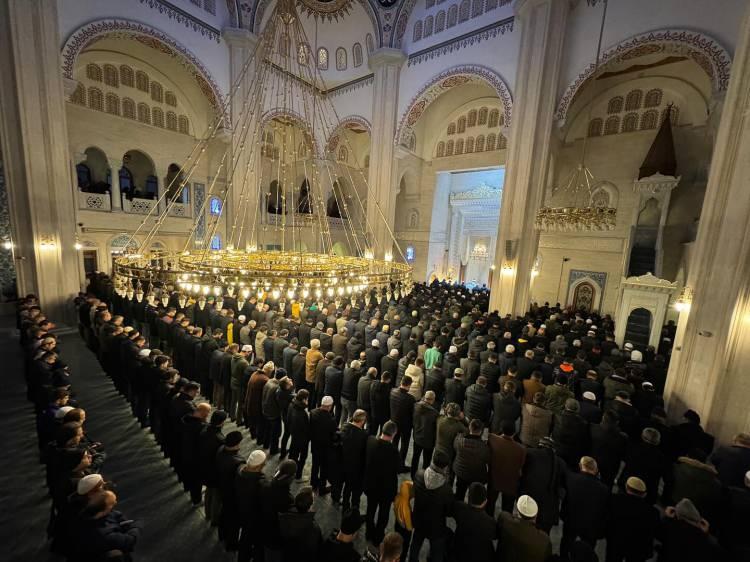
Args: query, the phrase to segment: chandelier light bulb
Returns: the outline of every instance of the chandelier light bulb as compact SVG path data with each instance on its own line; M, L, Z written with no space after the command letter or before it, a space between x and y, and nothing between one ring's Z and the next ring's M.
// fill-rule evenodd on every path
M241 292L243 299L247 300L248 299L250 294L250 290L246 288L243 288Z
M295 296L295 292L293 289L289 289L287 292L287 298L291 300L292 298L293 300Z
M208 295L210 291L210 288L206 285L202 286L201 287L201 291L204 295Z
M274 289L272 292L272 297L275 301L276 300L278 299L280 295L280 291L278 289Z
M326 293L328 297L332 297L334 294L334 290L332 287L328 287Z
M309 290L306 288L304 288L301 293L302 297L306 300L309 296Z
M76 251L80 251L83 247L83 246L80 242L76 242L74 245L74 247Z
M218 286L214 286L213 289L213 294L218 297L222 295L221 294L222 292L220 287Z
M3 242L3 247L5 250L9 250L13 249L13 242L9 240L7 240Z

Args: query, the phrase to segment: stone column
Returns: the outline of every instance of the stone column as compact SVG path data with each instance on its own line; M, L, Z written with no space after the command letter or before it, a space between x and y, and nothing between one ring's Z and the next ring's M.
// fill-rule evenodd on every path
M233 28L224 28L221 35L229 47L230 61L230 87L234 85L234 89L230 94L232 98L230 104L231 126L231 149L233 157L237 163L233 173L228 162L226 173L230 194L223 212L227 226L227 245L229 240L240 236L233 227L240 228L241 217L235 220L242 211L241 195L246 176L245 196L250 195L250 201L257 201L256 187L257 177L254 170L248 171L250 156L261 139L254 139L255 124L260 119L262 110L258 105L259 98L255 99L256 107L248 106L252 101L250 97L254 88L250 78L253 73L251 67L243 74L243 70L249 58L253 56L258 42L258 37L247 29ZM240 248L246 241L234 240L235 244ZM243 130L242 123L248 126ZM256 162L260 162L260 158L256 158Z
M108 159L110 170L111 185L110 190L112 209L113 212L122 212L122 200L120 188L120 184L119 171L122 166L122 161L117 159Z
M3 149L13 239L17 245L15 251L19 293L37 293L48 316L59 322L72 322L74 318L71 302L78 290L77 253L74 248L75 236L73 188L70 167L65 102L59 51L60 39L56 0L40 0L30 3L23 0L8 0L0 3L0 72L4 78L0 83L0 139Z
M726 444L736 432L750 430L750 386L747 381L747 366L750 362L750 199L747 195L747 186L750 182L750 163L747 158L750 148L750 130L746 123L750 109L750 9L742 20L728 89L714 149L693 259L688 274L686 286L693 289L692 305L681 313L665 393L670 417L677 420L687 408L692 408L701 415L705 428Z
M502 313L523 314L528 310L531 273L537 252L539 235L534 226L536 214L543 201L549 164L558 79L562 56L569 2L564 0L517 0L515 7L515 23L521 36L511 127L508 146L507 165L498 236L495 256L502 275L494 275L490 309L497 309ZM506 242L510 242L510 252L506 258Z
M373 247L376 258L382 259L385 253L392 251L392 237L387 227L393 229L395 224L395 206L397 179L396 178L397 168L394 156L395 149L394 138L396 127L400 71L407 57L400 49L382 48L375 51L369 58L369 65L374 74L371 146L369 174L369 189L367 211L367 221L374 236Z

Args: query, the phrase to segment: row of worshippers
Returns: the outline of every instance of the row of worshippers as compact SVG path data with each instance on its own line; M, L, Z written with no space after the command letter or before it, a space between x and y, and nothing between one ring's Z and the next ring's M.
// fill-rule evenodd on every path
M543 375L543 365L548 364L552 364L552 375L555 384L551 385L550 393L556 401L557 405L553 414L558 414L562 421L564 422L566 417L573 417L568 414L575 414L576 406L573 402L565 403L577 394L580 402L578 409L582 409L581 406L587 405L588 402L593 402L596 408L606 404L610 406L608 415L603 416L605 419L605 423L594 423L594 425L601 427L607 426L616 428L616 423L613 427L612 423L613 419L615 422L620 421L619 414L621 413L615 410L623 407L618 404L627 404L627 406L633 406L627 403L630 397L625 395L626 390L623 390L618 386L623 385L631 391L635 390L635 383L642 381L639 390L652 393L654 392L648 388L654 384L645 379L649 376L649 372L654 361L650 361L643 367L639 366L643 363L643 356L635 350L629 349L627 345L624 350L624 357L618 360L619 352L611 353L617 349L613 344L608 334L606 341L599 345L597 341L592 342L589 340L595 339L596 333L596 326L592 324L594 320L589 319L585 321L579 317L574 323L577 335L583 331L587 332L585 336L580 336L584 341L573 338L571 348L578 349L574 354L565 355L555 349L554 351L560 364L555 365L554 356L552 362L549 362L549 355L544 355L541 361L537 364ZM505 377L513 378L518 377L518 373L513 374L513 366L520 368L529 368L524 363L523 359L527 359L533 363L534 357L538 357L542 353L534 353L537 350L527 349L522 358L518 357L514 354L515 350L507 347L513 345L522 346L530 341L531 338L539 339L544 337L544 332L547 327L543 325L535 329L532 322L522 327L520 336L514 340L512 340L512 334L503 334L503 340L511 340L515 343L506 343L506 351L502 360L512 363L506 367ZM710 443L710 439L700 428L699 423L695 423L695 415L689 412L688 417L693 419L691 423L684 424L676 429L674 439L669 440L664 439L665 443L669 441L673 443L682 445L682 450L686 452L689 447L685 447L684 443L690 444L691 442L696 445L695 449L705 448L707 443ZM326 461L325 459L328 455L315 454L316 448L314 444L312 448L313 456L313 465L318 465L313 472L313 478L318 478L317 487L325 490L325 485L326 479L322 477L322 487L320 484L320 474L326 467ZM429 352L438 347L431 355L440 354L440 343L436 346L433 341L432 347L425 349L423 357L419 358L423 364L419 366L424 368L424 359L433 360L432 368L429 372L435 371L435 365L440 364L442 358L431 357ZM576 363L582 363L581 371L588 366L601 368L602 370L609 369L611 374L607 376L600 382L600 376L591 368L585 370L587 376L584 378L577 375ZM635 446L639 445L641 434L640 425L633 424L632 426L627 426L630 430L627 434L631 441L635 441ZM399 437L396 439L402 443L401 450L403 455L400 468L405 469L404 462L409 443L409 437ZM495 362L489 359L493 356L490 349L486 349L479 352L480 358L483 352L487 361L480 363L480 370L483 365L487 366ZM567 457L565 460L568 465L575 465L575 461L576 457L574 452L568 451L561 453L562 456ZM619 468L620 462L616 456L604 460L603 464L610 466L614 464ZM267 369L257 369L254 374L262 371L267 377L269 373L273 379L273 365L264 365ZM416 426L416 421L405 420L401 415L401 420L395 420L401 422L400 426L407 428L411 425ZM540 407L540 404L533 404L533 399L538 393L538 391L531 396L531 402L524 403L522 407L530 409L534 406ZM525 385L526 382L536 379L540 382L538 372L534 377L534 371L532 370L532 376L527 379L519 381ZM596 356L601 353L601 348L608 348L609 354L605 359ZM421 452L427 461L429 460L431 455L426 452L430 450L428 447L424 447ZM417 442L417 432L415 431L415 457L421 456L417 452L419 446ZM601 396L597 396L596 389L598 384L605 389ZM621 370L616 373L611 366L606 364L611 362L622 367L617 368ZM656 486L651 486L651 495L657 494L655 489L658 485L660 478L656 478ZM669 458L675 449L665 447L665 453ZM652 400L643 400L644 403L651 404L651 411L657 403ZM360 370L362 365L356 365L352 366L350 363L346 370L352 370L353 367L358 367L354 370ZM322 371L323 379L327 381L328 367ZM386 377L386 393L391 391L388 377ZM500 433L497 429L502 422L502 417L499 421L495 423L495 432ZM550 345L551 349L554 342L560 341L559 337L562 334L558 334ZM373 338L371 349L379 347L375 342L377 338ZM472 344L482 336L481 332L473 338ZM556 319L551 317L548 320L549 324L554 325ZM494 326L487 331L487 335L491 337L491 332L493 328L497 328L500 326ZM392 402L390 395L385 401L390 406ZM323 390L324 395L327 385L323 384L322 389L318 388L318 391ZM457 368L461 376L462 367L454 368L454 375ZM415 470L418 463L412 460L413 469ZM335 398L331 397L335 403L331 405L335 407L338 403ZM319 380L314 378L313 381L304 381L308 383L312 382L317 383ZM536 440L527 440L529 444L533 445ZM562 326L571 323L564 319ZM650 421L648 415L643 416L645 421ZM616 469L614 477L611 474L611 468L610 471L609 479L613 479L616 474ZM315 391L317 384L315 384L309 389ZM599 457L603 457L607 451L599 453ZM461 341L454 340L449 342L461 344ZM476 329L476 324L481 323L481 316L478 322L473 322ZM375 377L377 377L377 367L374 366L370 368L376 370ZM448 354L452 353L456 353L456 351L451 350L449 345L449 350ZM580 426L581 424L572 423L566 425ZM542 435L549 433L549 427L547 427L547 432L542 431ZM407 366L411 367L417 365L416 359L413 364ZM317 464L315 460L316 455L320 460ZM514 395L515 393L506 391L506 394ZM249 349L245 349L248 354L253 351ZM338 374L332 378L335 380L339 378ZM560 430L559 434L564 435L565 431ZM606 346L602 345L610 341L610 345ZM559 427L565 427L565 423L561 423ZM563 450L565 445L565 439L561 439L563 442ZM404 436L407 431L403 431L400 435ZM467 357L464 359L469 359L469 354L467 349ZM427 384L423 384L421 388L426 388ZM534 356L530 356L529 351L532 351ZM360 381L366 377L359 376ZM509 403L514 396L511 396L508 400ZM541 403L542 401L537 398L536 402ZM657 419L655 423L649 423L649 425L656 425ZM669 477L668 476L663 479L667 482ZM548 393L546 388L543 397ZM388 415L384 419L388 419L392 416ZM456 312L451 317L456 318ZM264 417L261 417L261 423L263 423ZM469 402L466 402L467 409L469 406ZM272 372L265 372L270 368ZM346 400L351 400L351 398L342 398ZM285 372L282 378L287 377ZM623 418L629 419L626 414ZM502 381L513 383L515 381ZM399 391L401 391L401 385L399 384ZM305 455L307 452L307 447L305 447ZM544 375L540 380L544 381ZM505 385L499 384L499 388ZM360 405L358 399L356 405ZM580 444L578 448L584 448ZM523 435L523 424L521 425ZM567 337L564 334L563 340ZM383 383L382 376L380 383ZM266 385L262 384L261 389ZM596 415L593 421L596 422ZM539 347L539 343L534 347ZM303 386L304 385L301 384L296 387ZM262 391L259 396L263 396ZM304 409L298 407L297 410ZM284 426L288 426L285 421ZM319 452L322 447L318 447ZM531 334L533 329L535 333ZM624 372L621 369L626 368ZM275 371L281 371L281 368ZM453 378L462 378L453 376ZM653 442L653 433L651 438ZM707 448L710 450L710 444ZM564 343L560 342L560 346ZM585 352L588 348L589 352ZM629 407L626 411L630 411ZM609 463L605 462L609 459ZM462 325L465 322L461 321ZM305 374L308 374L306 369ZM477 380L480 378L477 375ZM525 391L523 396L526 396ZM621 395L617 396L618 392ZM547 396L548 400L551 397ZM346 414L343 419L346 419ZM375 426L376 431L378 426ZM492 346L487 345L488 348ZM652 360L658 358L654 357ZM619 381L617 379L624 379ZM590 390L583 390L585 388ZM661 432L666 434L668 432ZM555 436L553 433L553 440ZM286 346L282 351L286 349ZM466 370L470 370L468 367ZM353 385L351 388L355 388ZM571 395L568 393L574 393ZM649 410L646 410L647 414ZM311 346L313 345L311 341ZM653 370L658 371L658 369ZM470 386L475 386L476 384ZM406 386L411 387L411 385ZM587 396L582 395L587 394Z
M140 536L141 527L139 523L129 519L116 509L117 497L102 475L106 457L104 446L89 435L85 428L86 412L77 399L74 386L75 376L62 358L60 342L52 331L56 326L43 312L35 295L29 295L18 301L17 318L21 345L24 352L27 396L32 403L35 413L40 461L45 465L46 483L50 500L50 517L47 530L51 550L74 561L109 560L129 561Z

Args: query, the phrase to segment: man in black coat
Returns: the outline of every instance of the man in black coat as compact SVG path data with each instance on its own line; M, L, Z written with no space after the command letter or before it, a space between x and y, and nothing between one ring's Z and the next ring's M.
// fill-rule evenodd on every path
M392 376L389 372L381 375L380 380L374 380L370 387L370 395L371 421L368 428L370 435L376 435L378 431L391 417L390 410L390 397Z
M246 461L239 453L241 441L243 437L241 432L233 431L226 436L224 445L218 450L215 463L217 478L222 505L220 517L219 534L219 539L225 542L227 550L232 551L237 550L238 546L239 523L237 497L235 491L235 478L239 467Z
M580 472L568 471L564 480L566 493L562 506L561 515L564 522L563 532L560 549L561 557L566 558L574 542L579 538L594 548L598 540L604 537L606 517L609 500L609 487L599 480L597 462L591 457L585 456L580 459L579 466Z
M423 457L423 468L427 469L431 462L436 440L437 424L439 413L435 405L436 400L434 391L428 390L425 394L423 400L417 403L414 408L413 421L414 444L411 465L411 469L412 481L415 477L419 466L420 455Z
M276 472L270 481L266 481L260 490L260 526L261 538L266 554L266 559L279 560L283 545L281 538L279 516L290 509L294 502L290 488L297 470L296 462L288 459L280 463Z
M370 390L372 383L376 381L377 375L377 371L374 369L367 369L364 375L358 379L356 392L357 396L356 402L357 408L365 411L368 416L368 431L372 423L372 416ZM363 369L364 367L361 362L357 361Z
M640 441L629 445L625 459L625 465L620 475L619 484L621 488L630 476L636 476L643 480L647 488L647 499L652 505L657 501L659 483L666 473L667 469L667 460L659 448L661 437L657 430L647 427L642 432Z
M259 559L262 555L262 544L261 523L262 513L260 508L261 498L261 490L266 484L263 472L266 461L266 454L261 450L255 450L249 456L246 463L237 472L234 482L239 521L240 531L238 562L247 562L251 559Z
M468 496L468 503L457 501L454 508L454 515L456 526L454 548L457 558L463 560L470 560L474 562L491 562L496 559L493 541L497 539L499 535L498 526L494 518L486 513L487 497L487 492L484 485L474 481L469 487Z
M354 359L344 371L341 392L341 419L344 423L348 421L357 409L358 387L360 378L364 375L364 371L358 359Z
M191 414L195 407L194 400L197 396L199 392L199 384L188 381L176 395L172 398L168 408L168 424L169 430L166 434L167 440L165 443L167 451L170 456L172 463L180 476L182 472L181 433L182 419L187 415Z
M380 374L382 374L381 367L382 360L384 353L380 348L380 344L378 340L374 339L371 342L371 346L366 351L366 364L367 368L373 367L377 369ZM396 373L391 373L392 376Z
M470 420L475 419L481 420L484 425L489 425L490 415L492 402L492 398L487 389L487 381L483 376L479 376L474 384L473 384L466 389L465 407L464 409L466 418Z
M220 447L224 445L225 437L222 432L222 428L229 414L221 410L216 410L212 414L208 425L198 437L198 454L200 475L202 484L206 486L205 501L205 507L206 517L213 526L218 525L221 508L221 502L218 488L219 484L216 469L216 455Z
M406 464L406 458L408 451L411 435L414 411L416 400L409 392L412 383L412 379L409 375L405 375L402 380L400 387L393 389L390 394L390 408L391 420L398 426L398 432L394 440L394 445L398 448L400 443L401 472L407 472L409 468Z
M207 403L199 403L191 413L184 416L182 420L181 431L182 476L185 490L189 492L193 505L199 505L202 499L202 489L201 468L198 444L199 444L199 437L207 426L207 421L211 411L211 406Z
M528 448L524 465L520 484L519 495L528 495L535 499L538 505L537 527L548 534L553 526L558 524L560 499L560 492L566 468L564 463L559 456L555 453L553 440L545 438L540 441L538 448Z
M342 473L344 485L343 489L342 508L346 512L350 507L358 511L364 483L364 475L367 440L368 435L364 428L368 415L362 410L356 410L353 414L351 421L345 423L341 432L342 452Z
M564 410L560 413L555 415L553 421L552 437L555 442L558 455L565 461L569 468L575 470L582 455L588 448L589 429L586 422L579 414L579 402L573 398L568 398L565 403Z
M466 386L463 379L464 375L462 368L456 368L453 377L446 380L445 387L444 404L455 403L460 405L464 405L466 393Z
M593 424L589 425L590 441L590 454L597 462L601 480L611 488L618 473L627 448L628 436L624 432L620 431L616 414L609 410L603 413L601 424Z
M309 414L307 410L309 397L309 391L304 388L298 391L287 411L287 423L291 438L289 450L289 458L297 463L297 468L296 479L301 479L304 466L308 455L308 451L310 440L310 423Z
M310 413L310 426L312 461L311 480L312 489L317 490L319 495L325 495L332 490L327 485L329 478L329 450L333 446L334 436L337 429L337 425L333 417L333 410L334 400L329 396L324 396L321 402L321 406Z
M280 537L282 542L283 562L317 562L318 554L322 541L321 529L315 520L315 512L311 510L315 498L311 487L307 486L300 489L294 499L294 509L279 514Z
M437 451L434 456L430 465L427 469L418 471L414 481L414 505L412 519L414 533L409 561L414 562L418 561L422 543L427 539L430 543L430 552L432 560L444 560L447 549L447 542L450 532L446 523L447 517L452 516L455 499L451 485L448 479L450 459L443 451Z
M646 485L640 478L631 477L626 480L625 492L612 495L608 509L606 539L606 562L644 562L652 557L654 541L660 518L658 510L645 499L646 493Z
M743 487L744 483L745 475L750 469L750 434L744 433L740 433L735 435L731 446L718 448L711 457L711 463L716 467L720 479L725 486Z
M398 431L396 423L389 421L384 424L380 437L369 436L367 441L364 491L367 497L366 530L366 537L374 544L378 544L382 541L389 518L392 503L397 493L399 467L401 460L397 449L392 442Z
M392 375L396 375L398 371L399 367L399 353L397 349L392 349L388 354L383 356L381 360L380 369L381 373L388 371Z

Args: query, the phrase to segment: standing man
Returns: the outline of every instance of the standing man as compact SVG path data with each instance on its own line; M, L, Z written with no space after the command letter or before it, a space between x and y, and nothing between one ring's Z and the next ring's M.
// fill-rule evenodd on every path
M347 511L350 507L358 511L364 483L364 478L367 441L368 435L364 428L368 415L362 410L355 410L350 421L345 422L341 432L342 436L343 479L344 483L342 505L342 510Z
M490 433L488 437L488 443L490 452L489 486L487 512L494 517L496 500L501 493L502 499L501 505L504 512L511 513L517 497L521 473L526 457L526 450L524 446L514 440L515 426L513 422L507 421L503 423L501 435Z
M580 472L567 472L565 479L566 494L562 504L561 516L564 522L560 551L562 557L566 558L577 537L595 549L597 540L604 537L607 512L610 496L608 486L599 480L597 462L591 457L585 456L580 459L579 466Z
M329 474L329 451L333 446L333 442L337 427L332 413L334 401L330 396L324 396L320 407L313 410L310 415L310 425L312 460L311 485L321 496L328 494L331 489L326 486Z
M424 399L415 405L413 420L414 445L411 464L411 469L412 481L415 477L419 466L420 455L423 457L423 468L427 469L431 462L435 446L437 429L437 421L439 416L439 412L435 407L435 393L431 390L425 392Z
M367 497L366 530L366 538L374 544L378 544L382 541L389 518L391 504L397 493L400 458L397 448L393 445L393 439L399 433L395 422L389 421L384 424L380 437L369 436L366 451L365 480L364 490Z
M398 432L394 442L394 446L400 444L400 455L401 461L400 472L407 472L411 469L406 465L406 458L408 451L412 428L413 419L416 400L409 392L412 382L411 376L405 375L401 382L400 387L392 390L390 394L390 408L391 420L398 426Z
M231 401L230 416L238 425L242 425L243 410L240 406L241 398L242 381L245 373L253 359L252 354L253 349L251 345L243 345L239 352L233 355L231 363L231 381L230 385L231 391Z

